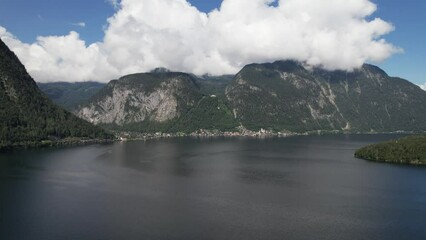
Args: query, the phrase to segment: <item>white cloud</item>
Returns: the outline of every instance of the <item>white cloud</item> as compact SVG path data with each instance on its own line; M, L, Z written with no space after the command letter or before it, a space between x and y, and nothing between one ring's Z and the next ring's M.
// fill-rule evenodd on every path
M420 85L421 88L426 91L426 83L422 84L424 85Z
M5 30L4 28L0 27L0 35L3 41L11 48L24 64L26 68L35 80L44 82L59 81L67 81L71 82L76 81L103 80L109 79L113 76L119 75L115 68L110 65L106 62L107 58L98 44L93 44L86 46L85 42L80 39L78 33L72 32L65 36L60 36L38 37L36 43L30 44L23 43Z
M378 62L384 60L400 50L385 41L382 36L394 30L392 25L380 19L367 20L376 10L376 6L369 0L279 0L277 7L272 6L273 0L224 0L220 8L207 14L199 11L185 0L123 0L119 1L107 0L117 6L117 12L108 19L104 40L87 46L74 31L65 36L39 37L35 43L29 44L22 43L5 30L0 28L0 36L16 53L37 81L75 81L92 80L105 81L130 73L147 71L156 67L162 67L199 74L209 73L216 74L235 73L246 64L254 62L264 62L282 59L292 59L302 61L313 66L321 66L330 70L338 69L349 70L360 67L366 61Z
M76 23L71 23L71 25L75 26L84 27L82 28L86 27L86 23L84 22L78 22Z

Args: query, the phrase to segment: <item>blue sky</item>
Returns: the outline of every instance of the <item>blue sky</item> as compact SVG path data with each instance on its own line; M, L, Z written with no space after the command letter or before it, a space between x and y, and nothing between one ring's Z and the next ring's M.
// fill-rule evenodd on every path
M34 42L37 36L58 35L66 35L70 30L78 31L81 35L83 39L90 43L97 41L101 41L104 35L103 30L107 18L113 15L115 11L111 4L106 0L0 0L0 25L6 28L24 42ZM191 0L189 2L203 12L208 12L220 6L221 0ZM77 23L85 21L86 25L84 28L72 25L72 23Z
M37 36L65 35L72 31L79 32L81 40L85 40L87 44L103 40L106 23L106 19L114 14L115 10L106 0L70 0L66 1L50 0L0 0L0 24L24 43L33 43ZM372 17L379 17L386 21L391 22L397 29L384 37L387 41L404 49L404 53L394 55L378 65L391 75L403 77L417 84L425 84L426 78L426 1L420 0L401 1L397 0L373 0L378 6L378 10ZM220 6L221 0L190 0L191 4L195 6L201 11L208 12ZM80 22L85 22L85 27L77 26Z

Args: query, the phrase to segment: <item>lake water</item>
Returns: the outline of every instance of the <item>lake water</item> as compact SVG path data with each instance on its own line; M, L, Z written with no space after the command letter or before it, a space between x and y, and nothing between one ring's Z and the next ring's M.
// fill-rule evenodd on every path
M75 148L42 150L0 155L0 239L41 240L178 239L396 239L426 239L426 168L392 165L369 162L353 158L354 151L364 145L397 137L393 135L337 135L263 139L195 139L189 138L118 143L107 145L95 145Z

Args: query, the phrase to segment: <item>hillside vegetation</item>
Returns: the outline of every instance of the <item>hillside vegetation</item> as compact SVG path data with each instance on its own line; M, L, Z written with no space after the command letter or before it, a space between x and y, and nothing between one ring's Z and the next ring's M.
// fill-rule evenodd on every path
M112 81L91 98L89 102L76 111L77 115L86 120L108 129L122 131L146 132L189 133L202 129L207 130L235 131L238 124L224 97L225 88L231 79L229 76L217 77L205 76L201 78L185 73L167 71L165 68L146 73L128 75Z
M0 145L0 149L8 148L16 146L22 146L38 144L42 141L56 141L67 138L83 138L88 139L103 138L112 138L104 130L76 117L72 114L62 109L51 102L38 88L35 82L27 72L14 53L10 51L6 45L0 39Z
M407 131L422 132L426 130L426 92L406 80L389 76L382 70L376 66L365 64L360 68L351 72L339 71L328 71L318 68L305 68L303 64L293 61L277 61L272 63L256 64L249 64L234 76L201 76L180 72L172 72L166 69L159 69L146 73L131 74L111 81L90 98L87 102L74 111L76 115L94 124L115 130L145 132L185 132L203 129L226 131L241 129L256 131L263 129L269 132L301 133L318 132L369 133ZM208 96L215 96L217 99L209 99Z
M426 131L426 93L417 86L405 80L388 76L384 71L377 67L365 64L360 68L352 72L336 71L328 71L320 69L307 69L302 64L292 61L278 61L273 63L246 65L235 77L226 90L226 96L239 122L247 128L257 130L261 128L282 131L303 132L320 130L352 132L392 132L401 130L406 131Z
M412 136L399 139L383 143L376 144L365 147L360 149L355 153L355 157L373 161L404 164L426 165L426 135L422 135L420 136Z

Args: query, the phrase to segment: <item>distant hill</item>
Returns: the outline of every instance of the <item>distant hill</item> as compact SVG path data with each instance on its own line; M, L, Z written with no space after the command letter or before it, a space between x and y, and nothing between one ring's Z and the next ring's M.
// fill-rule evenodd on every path
M405 164L426 165L426 136L425 135L421 136L412 136L399 139L383 143L376 144L365 147L360 149L356 151L355 155L356 157L372 161Z
M104 131L62 109L51 102L44 93L39 90L35 82L27 72L14 53L0 40L0 144L0 149L20 145L25 145L31 143L37 143L44 140L49 140L54 141L70 137L77 138L107 138L112 137Z
M307 69L302 64L292 61L278 61L273 63L259 64L252 64L245 67L236 75L233 81L226 89L226 95L238 121L247 128L252 129L264 128L279 131L284 129L295 132L315 131L319 130L357 132L389 132L401 130L410 131L426 131L426 93L417 86L403 79L390 77L382 70L376 66L366 65L359 69L352 72L336 71L327 71L319 69Z
M72 111L80 105L86 102L101 89L107 84L95 82L78 82L74 83L60 82L54 82L52 83L37 83L38 87L55 103L60 106L68 110Z

